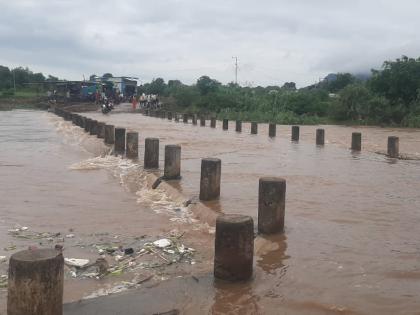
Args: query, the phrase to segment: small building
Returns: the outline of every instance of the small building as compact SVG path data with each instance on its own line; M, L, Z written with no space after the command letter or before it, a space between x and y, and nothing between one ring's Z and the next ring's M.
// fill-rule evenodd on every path
M124 77L126 76L122 77L112 77L102 78L100 79L104 82L112 82L115 90L121 93L124 97L128 98L136 94L137 84L137 78L129 77Z

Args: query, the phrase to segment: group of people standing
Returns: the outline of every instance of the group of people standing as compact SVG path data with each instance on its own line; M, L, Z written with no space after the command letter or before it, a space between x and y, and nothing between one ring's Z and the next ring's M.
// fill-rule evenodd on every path
M160 107L160 103L159 100L158 95L152 94L147 95L144 93L138 97L138 100L137 97L133 96L132 101L132 107L134 111L139 105L139 108L156 109Z

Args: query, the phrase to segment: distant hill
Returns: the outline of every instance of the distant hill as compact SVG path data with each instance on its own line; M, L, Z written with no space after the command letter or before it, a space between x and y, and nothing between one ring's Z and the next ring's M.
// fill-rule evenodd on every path
M308 89L321 88L325 87L334 82L337 80L339 73L329 73L328 75L323 78L320 82L301 88L304 89ZM371 73L369 72L362 72L358 73L349 73L357 80L362 81L366 81L371 77Z

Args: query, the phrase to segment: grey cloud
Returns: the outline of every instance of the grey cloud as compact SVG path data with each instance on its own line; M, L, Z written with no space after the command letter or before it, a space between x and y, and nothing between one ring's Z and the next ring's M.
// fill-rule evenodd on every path
M160 76L167 80L177 78L187 83L194 82L200 75L207 74L223 82L233 81L234 76L232 56L239 56L239 81L267 85L295 81L301 86L312 83L330 72L345 71L367 71L371 68L380 66L384 60L406 54L416 57L419 51L417 31L420 25L417 14L420 8L420 3L413 0L404 0L404 6L391 0L341 1L330 0L316 1L309 0L227 1L218 0L207 2L189 0L165 1L104 0L100 2L76 0L69 1L35 0L6 1L0 0L0 64L13 65L27 65L35 69L71 79L80 79L83 74L111 72L115 74L139 76L144 81Z

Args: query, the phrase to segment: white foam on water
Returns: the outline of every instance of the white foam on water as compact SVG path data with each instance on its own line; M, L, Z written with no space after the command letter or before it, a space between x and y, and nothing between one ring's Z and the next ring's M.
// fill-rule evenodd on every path
M170 217L170 221L190 224L197 223L188 207L184 206L183 202L174 200L169 196L165 190L160 188L154 189L150 188L150 177L148 180L149 173L143 169L143 167L131 160L125 159L119 156L114 156L109 154L92 158L73 164L69 168L73 170L92 170L105 169L110 172L113 176L119 180L120 184L128 190L130 183L135 183L138 190L136 192L137 202L148 207L158 214L163 214Z

